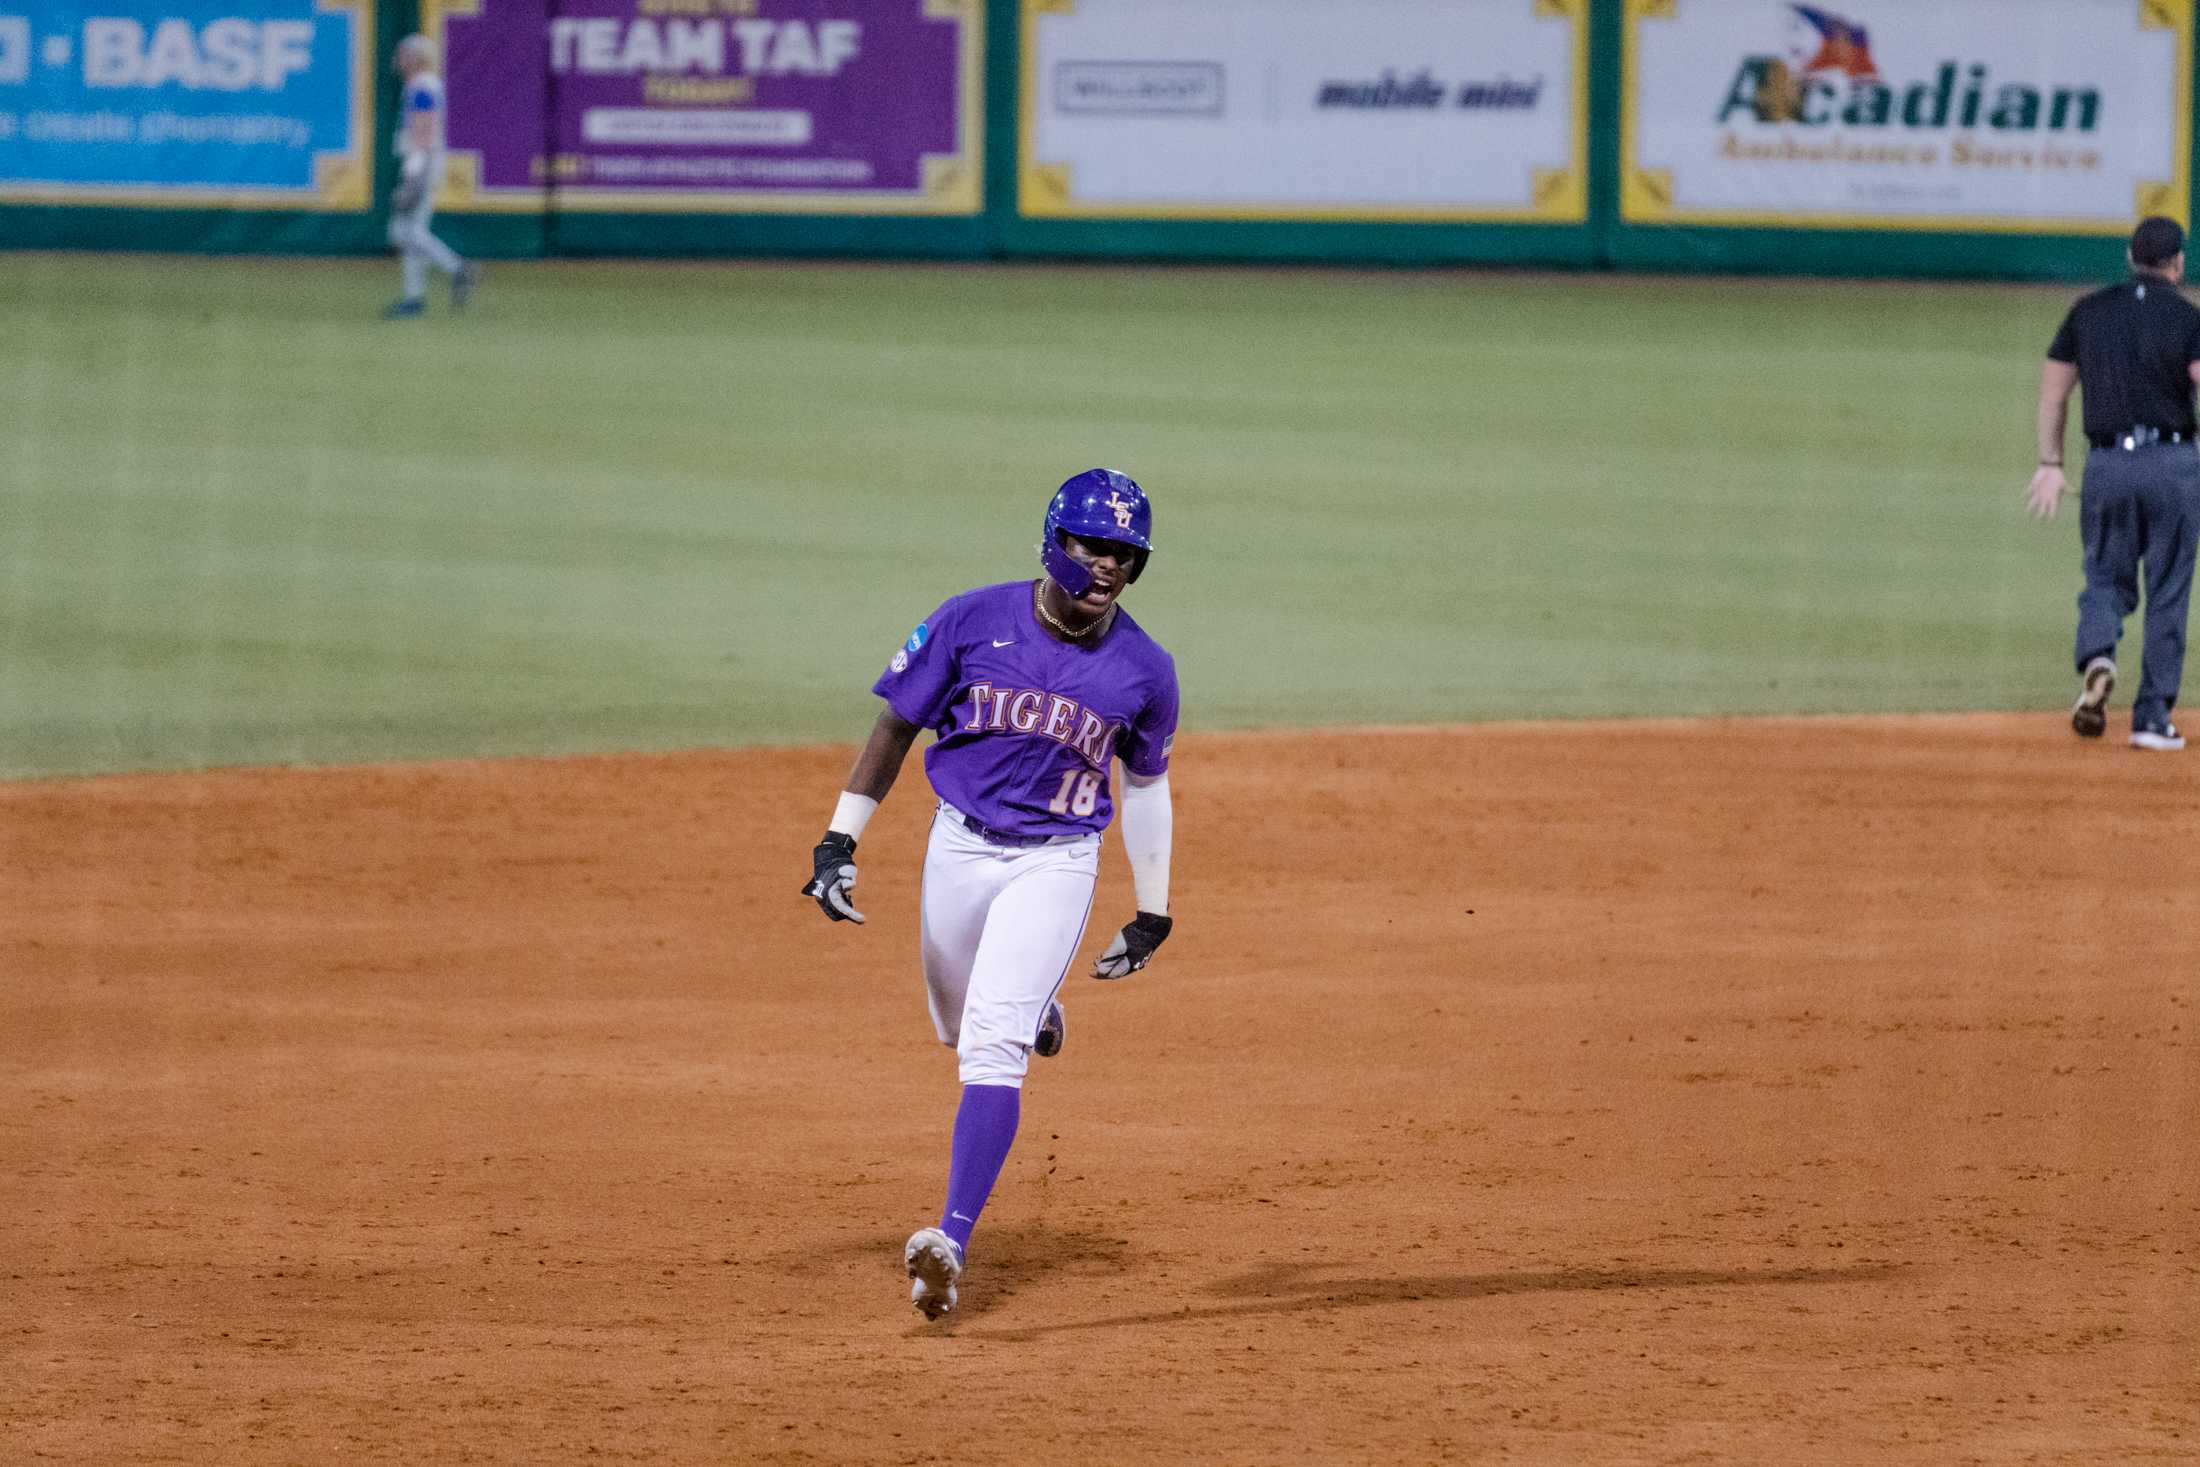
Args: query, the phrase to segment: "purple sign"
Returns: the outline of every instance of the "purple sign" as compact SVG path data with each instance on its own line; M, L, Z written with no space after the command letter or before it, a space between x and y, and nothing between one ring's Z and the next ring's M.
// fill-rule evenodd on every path
M451 209L538 209L552 190L559 208L969 213L980 209L979 116L982 0L477 0L439 11L447 72L450 175L442 200Z

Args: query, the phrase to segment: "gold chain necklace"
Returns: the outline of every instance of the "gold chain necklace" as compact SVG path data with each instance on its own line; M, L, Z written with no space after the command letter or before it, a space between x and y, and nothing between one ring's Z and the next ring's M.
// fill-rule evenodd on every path
M1035 581L1033 585L1033 607L1040 619L1065 637L1081 640L1092 635L1110 622L1114 613L1114 606L1110 606L1102 616L1081 630L1071 628L1051 615L1044 606L1043 595L1043 583Z

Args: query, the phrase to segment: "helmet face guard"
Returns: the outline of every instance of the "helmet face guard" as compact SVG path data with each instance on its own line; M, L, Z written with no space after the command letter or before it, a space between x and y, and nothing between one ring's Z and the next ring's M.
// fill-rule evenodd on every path
M1065 482L1054 495L1046 512L1040 558L1046 573L1073 598L1085 595L1092 583L1092 574L1063 549L1060 538L1063 533L1129 545L1138 550L1127 572L1127 582L1136 582L1151 553L1152 506L1138 483L1118 471L1097 468L1084 471Z

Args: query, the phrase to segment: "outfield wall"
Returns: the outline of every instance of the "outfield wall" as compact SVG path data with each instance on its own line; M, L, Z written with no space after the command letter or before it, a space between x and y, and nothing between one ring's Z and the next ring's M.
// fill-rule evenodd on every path
M0 247L349 253L381 251L398 89L387 62L399 36L424 29L445 49L451 157L437 228L464 251L488 255L787 254L1365 261L2078 279L2112 274L2137 216L2193 213L2194 0L1846 0L1836 7L1761 0L840 0L254 0L0 0Z

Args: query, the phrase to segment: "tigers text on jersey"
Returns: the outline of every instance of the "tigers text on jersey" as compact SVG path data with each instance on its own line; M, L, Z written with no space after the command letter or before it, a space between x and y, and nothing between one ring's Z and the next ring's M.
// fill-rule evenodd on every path
M951 598L918 627L873 687L899 717L937 734L925 757L926 773L938 797L982 825L1024 837L1100 832L1113 818L1108 761L1119 756L1132 774L1154 778L1166 772L1178 717L1178 690L1173 659L1118 606L1110 627L1090 646L1068 644L1049 634L1035 614L1033 582L1019 581L975 589Z

